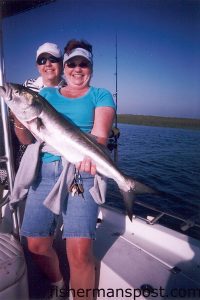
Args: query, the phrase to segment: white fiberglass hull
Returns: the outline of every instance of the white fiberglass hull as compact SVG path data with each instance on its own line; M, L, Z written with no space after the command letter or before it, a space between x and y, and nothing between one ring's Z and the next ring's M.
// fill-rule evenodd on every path
M199 299L200 293L200 241L187 236L165 227L158 224L149 225L144 221L137 218L131 223L127 216L109 207L101 206L101 218L102 220L97 229L97 238L94 244L94 249L97 260L96 269L97 269L96 290L97 299L103 300L132 299ZM13 295L21 295L17 299L27 299L28 289L26 267L22 255L15 256L16 260L9 269L12 275L17 263L17 269L23 271L19 277L15 276L15 284L13 284L13 276L8 276L6 284L9 288L0 290L0 299L15 299ZM40 286L41 277L37 280L37 275L32 274L35 281L34 286ZM149 290L142 289L145 285L152 288L151 296ZM5 214L4 217L7 224L9 224ZM1 235L3 227L1 223L0 229ZM4 231L9 228L4 225ZM5 279L5 273L0 277ZM35 273L32 269L28 273ZM1 268L3 264L0 258ZM58 247L60 242L56 242ZM165 297L166 293L169 297Z
M101 261L100 267L99 288L99 299L159 299L199 299L200 295L200 242L192 238L160 225L156 224L152 226L139 219L134 219L132 224L126 216L109 208L102 207L102 222L97 232L97 239L95 242L95 251L96 255ZM142 290L146 286L153 288L151 295L148 290Z

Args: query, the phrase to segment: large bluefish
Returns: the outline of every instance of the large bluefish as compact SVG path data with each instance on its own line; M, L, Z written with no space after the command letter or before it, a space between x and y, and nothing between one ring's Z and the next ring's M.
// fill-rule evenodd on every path
M16 116L32 133L51 146L70 162L75 164L83 160L85 156L90 157L96 165L97 172L109 178L112 178L118 185L123 197L129 218L132 220L134 197L135 193L155 193L152 189L141 183L123 174L117 167L101 145L100 145L91 137L83 132L69 121L64 118L41 96L29 89L21 85L11 83L7 83L0 87L0 93L11 110Z

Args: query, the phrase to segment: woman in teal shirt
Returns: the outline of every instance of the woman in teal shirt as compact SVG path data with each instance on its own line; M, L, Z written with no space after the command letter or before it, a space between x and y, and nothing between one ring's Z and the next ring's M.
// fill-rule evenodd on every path
M111 93L105 89L90 86L90 81L93 70L92 46L84 41L70 40L66 46L63 62L64 68L64 74L67 82L67 86L59 88L45 88L39 93L44 97L53 105L55 109L85 132L94 135L99 143L106 145L113 122L115 111L115 106ZM70 285L74 292L74 299L79 299L77 291L84 288L85 294L81 294L81 299L93 299L92 290L94 289L95 275L95 270L93 253L92 248L95 236L98 207L88 190L94 185L94 176L96 172L96 167L92 162L88 156L83 161L78 163L75 168L79 170L82 177L84 190L84 198L80 195L73 196L69 194L63 206L63 236L66 240L66 248L70 269ZM63 288L63 279L59 267L58 257L52 246L56 221L56 216L43 205L44 197L50 192L62 170L61 157L47 152L41 154L41 164L38 177L29 191L23 222L21 230L21 234L27 237L29 250L33 253L38 263L53 285L59 288Z

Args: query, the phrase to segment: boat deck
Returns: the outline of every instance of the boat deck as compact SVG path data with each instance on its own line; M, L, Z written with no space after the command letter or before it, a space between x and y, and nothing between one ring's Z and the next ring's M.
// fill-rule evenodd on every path
M184 299L199 299L200 295L200 241L191 237L158 224L150 225L144 220L134 218L132 223L123 213L109 207L102 206L100 212L97 231L97 238L94 243L94 249L97 263L96 266L96 299L104 300L131 299ZM26 242L22 240L27 265L30 299L43 299L49 288L49 283L44 277L33 262L31 257L26 248ZM68 263L66 258L64 241L61 238L61 232L58 231L55 247L57 249L60 259L62 272L67 285L69 281ZM8 223L9 217L8 208L6 214L4 210L4 217L1 226L1 232L8 231L10 227Z
M143 295L145 286L151 287L155 292L147 299L173 299L173 293L179 295L176 299L182 298L185 293L185 299L198 299L200 295L200 285L199 281L200 277L200 242L170 229L157 224L151 226L142 220L136 219L131 223L128 218L118 212L102 207L103 219L102 225L98 228L95 250L96 256L102 261L101 265L103 270L100 276L99 286L109 289L123 288L124 295L127 289L133 290L135 287L137 295L141 294L141 297L136 299L146 299ZM117 299L117 297L109 298L107 299ZM123 299L127 299L128 293ZM164 294L169 296L164 298ZM116 281L112 281L114 277Z

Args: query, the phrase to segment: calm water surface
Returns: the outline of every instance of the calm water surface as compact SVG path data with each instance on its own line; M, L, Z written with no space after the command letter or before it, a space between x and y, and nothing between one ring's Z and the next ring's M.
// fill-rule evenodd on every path
M192 130L168 128L119 124L121 134L119 139L118 154L118 166L127 174L161 191L167 192L167 196L162 198L153 196L149 197L141 197L142 201L155 206L156 208L168 211L187 218L195 215L200 214L200 131L196 130ZM109 183L107 202L109 205L124 209L123 203L117 187L111 180Z

